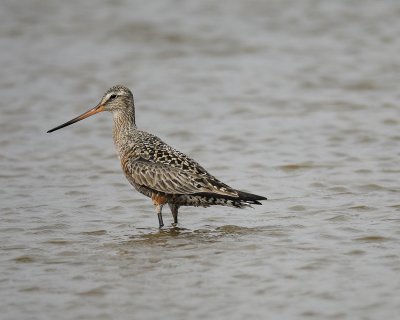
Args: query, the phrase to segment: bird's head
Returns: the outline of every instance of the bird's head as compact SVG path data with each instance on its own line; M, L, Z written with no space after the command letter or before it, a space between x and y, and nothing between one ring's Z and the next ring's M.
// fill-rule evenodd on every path
M128 111L128 109L133 107L134 101L132 93L127 87L120 85L116 85L106 91L99 104L97 107L101 106L102 110L101 111L119 112L120 111L124 112Z
M97 106L91 109L79 116L67 122L46 132L49 133L70 125L102 111L108 111L114 113L119 113L134 114L134 100L132 92L126 87L121 85L116 85L106 91L106 92Z

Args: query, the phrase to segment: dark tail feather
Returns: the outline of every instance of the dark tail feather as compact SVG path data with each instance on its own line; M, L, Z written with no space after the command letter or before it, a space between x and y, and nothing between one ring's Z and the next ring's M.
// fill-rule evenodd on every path
M240 200L249 204L263 205L262 204L262 203L257 200L267 200L267 198L266 197L253 194L241 191L238 191L239 199Z
M232 206L238 208L251 207L251 205L263 205L259 200L267 200L267 198L262 196L257 195L241 191L236 190L238 193L238 197L231 196L212 193L196 193L191 196L198 196L200 200L197 205L206 207L210 205L215 205ZM201 202L204 201L204 203Z

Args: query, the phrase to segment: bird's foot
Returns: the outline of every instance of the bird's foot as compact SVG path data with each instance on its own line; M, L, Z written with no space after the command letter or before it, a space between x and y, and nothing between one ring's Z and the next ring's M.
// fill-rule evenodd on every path
M159 225L159 229L161 229L164 225L161 213L160 211L158 214Z

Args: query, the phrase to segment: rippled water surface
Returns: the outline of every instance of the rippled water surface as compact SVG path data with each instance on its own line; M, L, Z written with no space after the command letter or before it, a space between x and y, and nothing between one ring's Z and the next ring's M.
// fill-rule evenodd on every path
M0 5L0 61L2 67L0 117L0 318L5 319L396 319L400 311L400 87L400 3L396 1L145 1L4 1ZM44 132L93 107L107 88L121 82L134 90L138 126L155 134L197 160L215 176L235 187L269 197L268 201L254 209L210 208L181 208L179 229L170 227L171 215L164 209L165 229L159 232L151 201L134 191L125 180L116 157L111 136L111 115L101 114L49 135Z

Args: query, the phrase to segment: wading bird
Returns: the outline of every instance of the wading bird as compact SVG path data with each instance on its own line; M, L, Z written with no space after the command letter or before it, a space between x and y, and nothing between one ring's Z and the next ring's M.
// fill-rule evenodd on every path
M161 229L164 225L162 215L162 208L166 203L170 207L174 221L173 225L178 224L178 210L180 206L199 206L206 207L214 205L228 206L242 208L253 204L260 205L259 200L267 200L265 197L233 189L210 174L198 163L181 152L174 149L157 137L151 134L137 129L135 122L135 111L133 95L129 89L120 85L111 88L106 92L97 106L77 117L48 131L49 133L70 125L102 111L110 111L113 115L113 138L122 168L128 180L136 190L152 199Z

